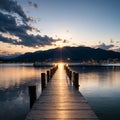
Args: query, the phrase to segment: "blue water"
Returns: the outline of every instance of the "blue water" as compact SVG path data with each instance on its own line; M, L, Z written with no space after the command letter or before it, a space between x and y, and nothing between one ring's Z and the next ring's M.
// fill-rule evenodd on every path
M47 68L35 68L30 64L0 64L0 120L24 120L29 110L30 110L29 101L28 86L31 85L37 85L37 90L38 96L40 95L41 91L40 76L41 72L46 72ZM120 120L120 68L106 68L108 67L97 68L73 67L72 69L78 72L79 72L79 81L80 87L79 89L88 101L91 106L99 118L101 120Z
M28 86L31 85L36 85L37 87L37 95L39 96L41 93L41 87L40 76L41 72L44 72L48 69L44 68L35 68L31 65L33 64L0 64L0 120L24 120L27 114L30 109L29 97L28 90Z
M79 68L81 67L72 67L72 69L79 73L79 81L80 87L79 89L80 91L87 100L95 112L97 116L98 116L100 120L120 120L120 67L114 68L105 67L97 68L90 67L90 68L85 67Z

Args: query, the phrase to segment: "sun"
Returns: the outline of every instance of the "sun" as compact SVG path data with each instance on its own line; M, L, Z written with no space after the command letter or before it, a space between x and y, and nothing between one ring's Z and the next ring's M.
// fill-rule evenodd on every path
M63 43L59 43L59 48L63 48L64 46L64 44Z
M61 43L59 47L62 48L63 48L63 45Z
M62 41L58 41L56 44L57 47L59 48L63 48L65 45Z

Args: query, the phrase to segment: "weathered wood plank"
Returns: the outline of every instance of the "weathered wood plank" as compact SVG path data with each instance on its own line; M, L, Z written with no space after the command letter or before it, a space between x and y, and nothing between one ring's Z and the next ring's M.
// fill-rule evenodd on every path
M62 111L55 111L57 110L53 111L44 111L36 110L32 110L32 112L29 112L31 113L27 116L30 118L34 118L32 119L39 118L64 118L62 119L67 118L98 118L93 114L95 113L90 110L88 110L82 111L84 110L74 111L66 111L60 110Z

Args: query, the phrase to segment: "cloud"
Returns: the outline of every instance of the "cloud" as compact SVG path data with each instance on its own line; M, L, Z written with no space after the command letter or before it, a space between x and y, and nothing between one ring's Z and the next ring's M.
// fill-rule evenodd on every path
M36 45L38 47L42 47L46 45L54 45L52 44L58 41L63 41L60 39L54 39L50 37L46 36L48 35L42 36L40 35L28 34L28 31L30 31L32 32L33 30L39 33L41 32L36 28L35 29L32 25L28 24L29 20L30 20L24 12L22 8L16 1L10 0L3 0L5 1L0 1L0 32L0 41L7 43L9 43L15 45L20 45L30 47L34 47L35 49ZM9 34L18 37L16 38L20 38L17 40L13 38L8 38L4 36L4 33L8 33ZM19 24L19 20L18 15L22 18L22 20ZM11 12L18 14L16 16L11 14ZM7 12L4 12L5 11Z
M69 43L69 41L67 40L63 40L63 43Z
M12 27L12 25L16 25L16 22L14 17L10 15L6 14L3 14L1 11L0 13L0 24L1 28L0 26L0 31L5 32L7 31L5 30L9 27Z
M35 46L40 47L48 45L51 45L55 42L59 41L59 40L51 38L45 35L44 37L43 37L39 35L34 36L36 35L27 35L25 34L23 35L24 34L18 36L23 40L17 43L18 45L22 45L30 47L37 47Z
M28 35L26 34L22 35L24 34L20 35L19 36L21 40L11 39L12 38L7 38L3 37L0 33L0 41L2 42L9 43L15 45L23 45L28 47L32 47L36 48L36 45L38 47L42 47L48 45L53 45L54 42L61 41L58 39L54 39L47 36L46 35L43 37L39 35L34 36L36 35Z
M0 26L0 31L4 33L10 33L12 35L19 37L20 41L17 41L13 39L9 39L4 37L1 35L0 37L0 41L13 44L18 45L22 45L30 47L35 47L36 45L38 46L51 45L53 42L60 41L60 38L59 40L50 38L51 37L45 36L43 37L39 35L28 34L27 31L30 30L30 32L33 28L34 30L34 28L26 24L27 25L21 24L23 25L17 25L15 18L16 17L11 16L7 14L4 14L0 12L0 24L1 28ZM38 33L37 29L36 30Z
M8 51L0 51L0 53L4 55L8 55L9 54ZM1 57L1 56L0 55L0 57Z
M13 44L17 44L17 41L15 39L7 38L3 37L0 33L0 41L3 42Z
M15 32L26 32L26 30L32 30L32 27L27 24L18 25L16 19L17 18L11 15L5 14L1 12L0 13L0 31L3 32L8 32L12 34L15 34Z
M30 1L28 3L31 8L38 8L38 5L37 4Z
M21 17L24 22L30 21L29 20L29 19L25 13L23 9L17 2L18 1L8 0L0 0L0 9L5 12L11 13L15 13Z
M114 47L114 45L113 44L107 45L104 43L101 44L94 47L99 48L106 50L108 50Z

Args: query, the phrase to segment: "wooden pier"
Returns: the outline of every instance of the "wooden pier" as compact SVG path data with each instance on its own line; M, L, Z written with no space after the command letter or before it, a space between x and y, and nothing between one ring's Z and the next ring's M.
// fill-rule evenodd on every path
M37 99L30 111L26 117L26 120L64 120L98 120L98 119L94 112L89 105L87 101L78 90L73 87L69 81L63 66L64 65L60 64L57 71L56 72L50 81L47 86L43 91L41 95L38 100Z

